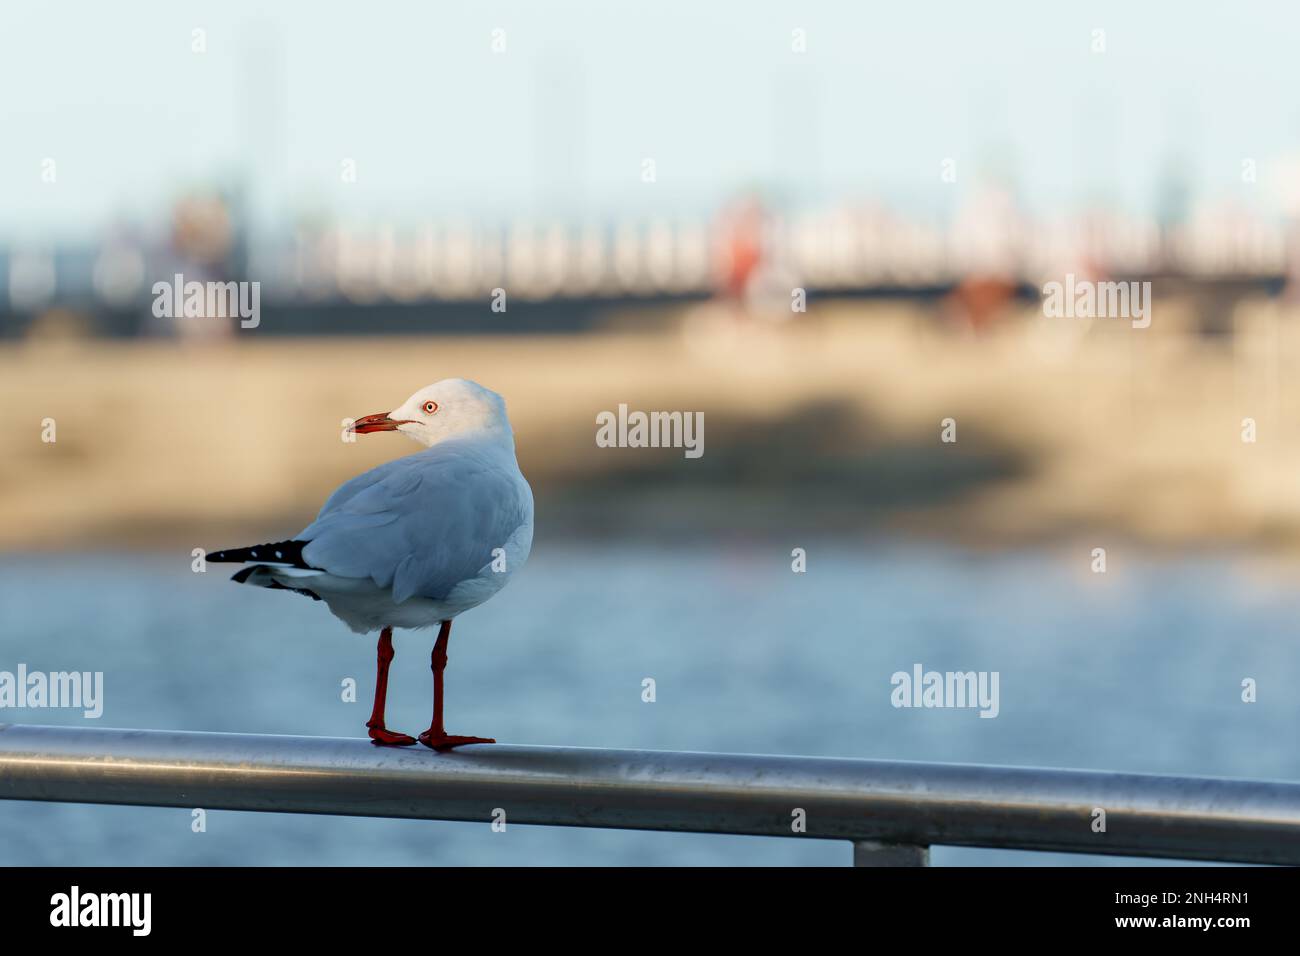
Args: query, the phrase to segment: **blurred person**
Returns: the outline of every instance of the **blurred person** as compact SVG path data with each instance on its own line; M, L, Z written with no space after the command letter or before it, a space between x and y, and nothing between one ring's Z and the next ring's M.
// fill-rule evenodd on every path
M734 203L721 214L717 229L718 236L717 265L715 276L715 294L720 301L727 305L735 318L742 319L747 313L753 280L764 260L763 230L765 219L763 207L757 197L751 196Z
M1025 225L1010 190L999 184L987 182L975 189L974 194L960 209L953 226L954 253L962 276L942 304L943 315L955 326L978 335L989 329L1005 315L1015 294Z
M215 194L197 194L183 197L173 206L170 235L164 250L155 261L154 280L172 283L179 274L185 283L230 282L237 278L235 230L229 205L223 197ZM181 311L172 310L172 314L160 316L150 307L145 324L146 333L196 340L225 339L233 333L239 317L221 312L213 315L187 316Z

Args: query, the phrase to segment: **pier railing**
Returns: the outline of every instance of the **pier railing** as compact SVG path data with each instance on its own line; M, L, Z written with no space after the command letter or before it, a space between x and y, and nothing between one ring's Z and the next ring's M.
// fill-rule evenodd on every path
M424 748L378 748L363 740L0 724L0 799L430 819L524 824L740 834L850 841L857 865L925 865L931 845L944 845L1300 865L1300 783L1066 770L828 758L501 745L476 746L438 755Z

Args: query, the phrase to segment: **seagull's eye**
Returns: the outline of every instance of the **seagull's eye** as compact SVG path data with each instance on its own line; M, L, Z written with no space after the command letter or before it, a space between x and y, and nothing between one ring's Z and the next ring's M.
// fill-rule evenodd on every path
M426 414L434 414L438 409L438 404L433 401L426 401L423 406L423 409Z

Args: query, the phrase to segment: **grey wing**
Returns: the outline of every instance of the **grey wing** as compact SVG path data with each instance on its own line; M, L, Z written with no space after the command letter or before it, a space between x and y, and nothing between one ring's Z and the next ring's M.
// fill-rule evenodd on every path
M478 455L453 453L437 456L426 453L399 460L413 464L394 468L342 499L337 491L317 518L299 537L310 542L303 550L306 561L339 577L369 578L381 587L392 588L396 603L415 595L440 601L458 584L477 575L493 558L493 549L502 548L527 517L528 487L516 469L504 469Z
M394 480L396 475L408 471L416 462L417 456L407 456L380 465L350 479L338 487L325 502L317 516L317 520L332 512L340 509L359 494L376 484L388 480Z

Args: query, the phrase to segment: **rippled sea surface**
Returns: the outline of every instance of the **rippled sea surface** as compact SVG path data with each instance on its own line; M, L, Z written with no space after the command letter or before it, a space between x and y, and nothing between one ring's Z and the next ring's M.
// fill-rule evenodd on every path
M1300 594L1293 576L1227 556L1164 561L1112 553L1107 575L1090 574L1087 550L980 555L929 547L808 545L808 573L792 574L788 548L759 545L679 550L539 542L532 561L499 596L455 622L448 675L448 729L516 743L862 757L1299 779ZM0 669L104 671L104 726L361 737L373 687L374 643L350 633L319 604L284 592L237 587L220 568L196 575L187 550L173 555L0 556ZM6 864L837 865L849 862L848 845L794 837L780 839L513 826L499 834L488 825L210 811L205 833L192 833L188 810L0 802L0 862ZM981 720L973 710L897 709L890 704L890 675L919 663L927 669L1000 672L1000 714ZM429 632L399 632L389 700L389 727L416 733L429 723ZM935 848L934 864L1106 863L1107 858ZM79 711L0 710L4 722L79 724ZM344 703L339 687L348 676L358 679L359 702ZM1258 681L1258 701L1241 702L1242 679ZM656 680L656 702L642 702L642 680Z

